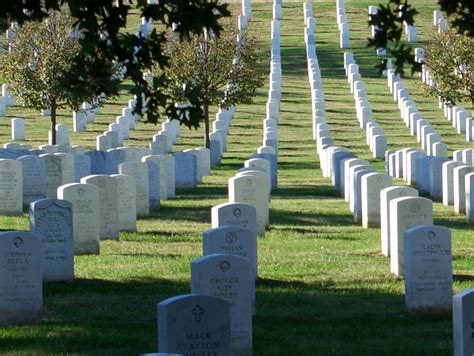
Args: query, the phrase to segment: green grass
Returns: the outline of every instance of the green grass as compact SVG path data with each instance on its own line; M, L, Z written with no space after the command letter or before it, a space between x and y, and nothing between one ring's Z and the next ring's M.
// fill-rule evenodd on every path
M259 239L259 279L257 283L257 313L254 319L254 351L255 355L370 354L452 354L452 326L450 317L408 317L404 311L404 282L390 274L389 260L380 254L380 229L366 230L353 222L348 206L336 193L329 180L321 176L311 129L310 89L307 76L303 34L303 4L290 2L283 5L282 42L283 83L280 126L279 187L272 196L269 231ZM101 256L79 256L75 258L76 281L69 283L45 283L44 288L44 323L36 326L0 328L0 354L65 354L130 355L157 350L156 304L165 298L190 292L190 262L201 256L201 233L210 227L210 207L227 201L227 181L261 143L267 86L256 95L254 104L240 106L233 122L223 163L196 190L178 191L177 199L164 201L161 210L154 212L150 218L139 221L137 233L121 233L121 240L101 242ZM383 162L373 160L365 141L365 132L358 127L353 100L343 70L343 51L339 49L334 0L313 2L314 13L317 18L317 51L325 89L327 117L335 142L382 170ZM389 150L418 145L400 118L398 109L389 92L385 78L377 78L374 66L379 59L365 44L371 30L365 26L369 1L345 1L351 30L351 48L360 67L374 112L374 118L383 128L388 138ZM434 203L434 223L451 228L453 245L454 292L471 286L474 279L472 267L472 226L465 224L463 216L454 216L453 209ZM433 99L422 97L418 77L403 79L420 110L433 124L451 150L469 147L462 135L457 135ZM125 92L117 101L106 106L86 133L71 134L72 143L94 147L96 135L115 119L128 98ZM11 117L25 117L28 142L34 145L44 144L49 121L28 110L16 106L8 112ZM262 55L269 56L271 3L253 4L254 18L250 28L261 36ZM413 1L420 13L418 33L422 42L431 31L432 1ZM153 125L140 123L127 145L145 145L160 128ZM189 131L183 127L180 141L174 151L202 145L202 129ZM0 217L1 229L27 229L27 214L22 217ZM9 120L3 118L0 122L0 142L9 141ZM71 114L63 112L59 122L72 124Z

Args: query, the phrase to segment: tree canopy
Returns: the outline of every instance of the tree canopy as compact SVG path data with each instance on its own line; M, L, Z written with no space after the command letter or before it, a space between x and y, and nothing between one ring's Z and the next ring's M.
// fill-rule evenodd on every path
M129 92L137 96L136 110L141 113L143 105L142 94L147 98L147 106L146 117L148 121L157 123L159 116L160 108L165 108L166 115L170 117L178 117L179 109L169 102L168 98L162 94L166 81L159 77L153 78L154 86L149 86L142 74L154 64L164 68L169 59L162 50L166 42L165 30L173 25L182 38L194 33L202 33L205 27L210 29L218 35L222 27L217 23L220 18L230 15L226 5L216 0L193 0L187 1L161 0L149 5L145 0L130 1L118 0L26 0L24 1L3 1L0 10L0 27L4 30L13 22L20 24L31 21L40 21L49 16L50 9L58 11L66 8L74 19L76 28L81 34L79 40L80 50L64 77L64 84L70 92L85 92L97 95L103 93L108 96L117 94L118 88L110 84L116 61L126 68L126 76L133 81L134 85ZM162 23L163 29L153 29L146 38L138 35L124 32L132 7L137 8L141 17ZM199 114L191 109L184 113L191 122L200 120Z
M471 102L471 108L474 108L474 38L457 33L449 28L446 32L433 36L426 47L426 52L424 61L429 71L435 82L432 86L425 86L424 89L433 96L440 98L449 105L454 105L459 102Z
M40 22L28 22L15 29L14 36L9 44L9 48L4 50L1 60L3 77L9 83L9 87L15 97L19 99L21 103L36 110L51 109L51 128L53 145L56 141L55 129L56 119L56 109L61 108L70 108L78 111L84 101L92 102L95 98L93 94L85 90L69 90L68 83L65 78L80 50L80 46L73 27L74 21L65 11L62 12L51 10L49 16ZM116 80L115 86L119 85Z
M174 99L177 104L186 104L202 114L201 118L204 122L206 135L206 147L209 147L209 106L213 105L224 108L243 103L250 103L258 88L264 84L264 78L260 60L256 52L257 42L255 37L246 32L238 32L232 24L227 21L218 37L210 31L200 35L195 35L188 39L183 39L171 34L166 52L171 59L169 65L164 71L160 68L155 68L159 75L164 77L169 83L166 94ZM200 121L194 122L184 121L188 127L197 127Z

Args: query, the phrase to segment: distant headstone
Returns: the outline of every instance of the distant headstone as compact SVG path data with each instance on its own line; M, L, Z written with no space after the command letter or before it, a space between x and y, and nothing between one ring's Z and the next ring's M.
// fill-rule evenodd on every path
M382 190L392 185L392 178L385 173L372 173L362 176L361 189L362 221L363 228L375 227L379 227L381 222L381 217L380 194Z
M160 199L163 200L167 198L167 172L166 155L150 155L148 156L144 156L142 159L143 162L152 162L158 165L159 167L159 191Z
M30 232L34 233L41 237L43 273L43 281L70 281L74 279L74 265L72 213L72 205L69 201L52 199L40 199L30 204Z
M45 163L43 158L33 155L28 155L26 156L22 156L17 159L22 165L23 185L23 204L27 205L36 200L41 199L45 197L46 182L45 177Z
M344 169L340 172L345 176L341 177L341 181L344 180L344 182L342 185L344 190L343 195L341 191L341 193L344 197L346 202L350 202L351 187L350 183L351 173L350 171L352 167L359 166L368 166L369 162L368 161L355 158L350 158L345 161L344 162Z
M277 157L275 154L266 152L258 152L260 153L250 155L250 158L262 158L268 160L270 163L271 185L272 190L277 188L278 184L278 164ZM268 148L273 150L274 152L273 148L269 147Z
M90 157L90 174L106 174L106 161L105 152L93 150L89 151L86 151L84 154Z
M118 184L115 178L105 175L89 175L81 179L81 183L94 185L98 187L99 191L99 219L100 229L99 236L101 240L109 239L118 240L119 238L119 227L118 204Z
M149 146L152 155L166 154L168 151L168 140L166 136L164 135L158 134L153 137L153 141L150 142Z
M417 197L419 192L413 188L401 186L392 186L381 190L380 193L380 208L381 224L380 228L381 232L381 253L388 257L390 256L390 214L390 201L397 198L404 197L410 197L408 196Z
M21 162L11 159L0 159L0 214L7 215L21 215L23 212L23 171Z
M421 225L433 225L432 201L428 199L419 197L403 197L394 199L390 201L390 250L391 272L400 277L404 277L404 233L407 229Z
M422 193L430 193L429 176L429 170L430 160L434 157L428 156L419 156L415 158L416 164L416 186L418 190Z
M158 303L158 348L160 353L175 353L192 355L198 350L200 353L208 355L225 356L231 355L230 305L228 301L222 298L208 295L191 295L182 295L170 298Z
M466 219L468 223L474 223L474 173L470 173L466 175L465 176L465 197L466 215Z
M210 159L211 165L216 166L220 165L222 156L222 147L221 140L214 139L210 139Z
M136 203L137 217L145 217L149 216L150 211L149 196L149 189L148 164L141 162L127 161L121 164L120 164L118 168L119 174L124 174L129 175L135 178L136 188Z
M268 213L268 195L267 190L265 187L266 181L262 178L254 176L236 176L229 179L228 190L229 202L234 203L243 203L253 205L256 209L256 231L258 235L265 231L266 223L266 217Z
M175 188L193 188L197 186L198 180L198 173L197 160L196 156L191 153L179 152L173 154L175 162Z
M166 193L167 198L173 198L176 196L175 189L176 178L175 177L175 160L173 155L167 154L169 155L165 155L166 169L166 173L167 195Z
M429 167L429 177L430 195L433 200L442 200L442 164L449 159L442 157L435 157L430 160Z
M69 165L73 165L72 157L71 155L71 159L62 155L64 154L45 154L39 156L44 158L45 166L45 176L46 182L45 197L49 199L55 199L57 196L57 188L62 185L70 183L74 181L73 172L74 168L68 167Z
M74 253L76 255L99 254L100 248L99 240L100 232L100 225L99 216L100 212L99 205L99 187L89 184L71 183L58 187L58 199L63 199L71 202L73 207L73 231Z
M142 159L144 163L148 166L148 171L149 185L148 183L149 191L149 202L151 210L155 210L160 209L161 205L160 202L161 198L160 191L161 186L160 181L160 168L159 164L151 160L146 160L147 156Z
M446 227L429 225L422 225L405 230L404 237L404 258L406 307L408 312L414 314L443 314L451 311L452 305L452 267L451 236L450 231Z
M202 257L196 260L191 263L191 288L193 294L199 294L210 295L228 300L230 305L231 333L231 343L232 353L237 355L241 354L248 355L252 353L252 305L255 282L252 274L250 262L247 258L231 255L215 254Z
M25 140L25 124L24 119L18 118L14 118L11 120L12 136L12 140L22 141Z
M470 173L474 173L474 166L461 166L453 169L453 181L454 203L454 211L458 214L462 214L466 212L466 206L465 202L466 198L465 189L465 176Z
M206 176L210 175L211 171L210 153L210 149L203 147L199 147L194 149L194 150L197 154L199 158L198 161L198 175Z
M442 187L443 205L448 206L454 204L453 169L464 165L460 162L456 161L447 161L442 164Z
M351 186L351 193L352 193L350 201L350 206L353 210L352 209L354 220L355 222L362 223L362 179L364 176L375 172L375 169L371 167L360 167L354 170L354 175Z
M74 168L75 182L79 182L82 178L86 176L91 175L91 161L90 156L83 154L77 153L79 154L74 154Z
M119 220L118 227L120 231L136 231L137 227L136 226L137 215L136 202L136 185L135 178L128 175L118 174L110 176L117 180L117 184L118 194L117 198L118 220Z
M0 298L0 325L18 325L33 324L41 322L42 318L42 276L41 243L41 237L30 232L8 231L6 232L0 232L0 282L1 289Z

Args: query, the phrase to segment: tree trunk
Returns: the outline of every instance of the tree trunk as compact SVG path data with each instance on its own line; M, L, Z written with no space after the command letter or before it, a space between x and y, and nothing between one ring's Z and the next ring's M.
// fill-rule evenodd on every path
M210 149L210 140L209 136L210 132L209 123L209 105L208 103L204 103L204 119L205 137L205 147L209 149Z
M56 105L56 100L54 99L52 99L51 104L51 128L52 144L55 145L56 145Z

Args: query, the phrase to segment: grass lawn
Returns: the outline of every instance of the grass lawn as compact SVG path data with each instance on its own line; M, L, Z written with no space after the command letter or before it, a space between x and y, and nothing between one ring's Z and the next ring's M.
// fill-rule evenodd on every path
M380 229L367 230L354 223L348 205L338 195L328 179L321 176L311 125L311 97L307 74L304 41L303 7L301 2L284 2L281 29L283 83L279 134L279 187L272 195L269 231L258 240L259 278L257 285L257 313L254 319L254 351L255 355L370 354L452 354L452 325L450 317L408 317L404 311L404 282L390 274L389 260L380 254ZM211 175L196 189L177 191L177 199L162 201L162 208L139 222L137 233L121 233L120 241L102 241L100 256L79 256L75 258L75 281L71 283L44 283L44 320L42 325L0 328L0 355L63 354L132 355L157 350L156 304L169 297L190 292L190 262L201 256L201 233L210 227L210 208L227 200L227 181L261 144L268 86L261 89L253 104L239 106L228 139L228 150L220 167L214 167ZM343 51L338 47L339 37L335 15L335 0L323 0L312 3L317 20L316 47L325 90L327 118L335 142L382 170L383 162L372 159L355 114L355 106L343 69ZM366 25L368 6L377 2L361 0L345 1L351 33L351 47L366 85L376 121L383 127L388 139L389 149L419 146L405 126L384 79L378 77L374 65L380 60L365 44L371 30ZM452 231L454 283L454 292L472 286L474 278L472 259L474 251L472 243L473 228L465 223L465 216L455 216L452 208L434 203L434 224L446 226ZM434 99L422 97L419 76L403 79L422 114L434 124L450 151L470 147L443 116ZM29 110L16 106L8 111L9 118L0 119L0 142L10 142L10 118L26 117L27 142L35 146L46 143L48 120ZM71 143L94 147L96 138L119 113L130 96L124 91L116 101L108 103L86 133L71 133ZM269 3L254 3L251 30L261 35L262 57L269 58L271 7ZM421 14L416 17L420 42L426 40L433 31L432 21L433 1L411 1ZM160 127L140 122L126 145L147 145ZM203 145L203 131L182 128L182 136L174 151ZM20 217L0 217L1 230L27 230L27 213ZM63 111L58 122L72 125L72 114ZM233 8L239 15L240 7L233 4Z

